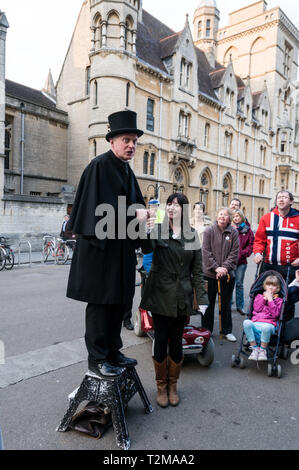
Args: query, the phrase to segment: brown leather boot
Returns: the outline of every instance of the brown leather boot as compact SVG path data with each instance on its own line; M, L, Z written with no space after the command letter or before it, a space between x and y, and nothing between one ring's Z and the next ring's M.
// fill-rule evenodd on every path
M168 406L169 402L168 403L167 384L167 358L161 363L159 363L153 359L153 361L155 369L156 377L157 391L157 395L156 400L159 406L164 408Z
M180 399L177 392L177 382L180 375L181 368L182 364L183 361L177 364L169 357L168 374L168 394L169 404L173 406L177 406L179 403Z

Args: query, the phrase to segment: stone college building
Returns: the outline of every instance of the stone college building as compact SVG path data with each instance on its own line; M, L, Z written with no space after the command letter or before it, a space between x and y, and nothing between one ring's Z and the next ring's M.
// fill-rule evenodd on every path
M261 216L272 207L274 194L283 187L293 192L297 206L299 201L299 85L297 81L299 32L279 6L268 10L265 0L258 1L231 13L227 27L219 28L220 13L215 0L199 0L193 18L182 18L182 31L176 32L142 9L142 0L84 0L56 87L50 72L43 91L38 91L4 79L5 36L9 24L1 12L1 104L0 195L0 232L10 234L59 232L64 212L70 208L81 173L91 159L107 150L109 146L105 139L108 115L123 108L138 112L138 127L144 130L132 165L146 201L155 196L163 203L172 191L185 192L192 204L197 201L205 201L207 215L214 220L216 208L227 205L233 196L241 199L244 212L255 229Z

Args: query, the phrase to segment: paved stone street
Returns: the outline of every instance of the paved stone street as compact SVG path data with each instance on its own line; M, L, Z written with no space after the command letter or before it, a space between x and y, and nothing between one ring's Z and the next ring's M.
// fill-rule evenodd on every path
M11 271L0 271L1 318L0 339L5 345L5 364L0 365L0 423L6 449L25 449L117 450L112 427L99 441L74 432L59 433L55 431L67 408L67 396L78 387L86 370L86 354L84 342L84 304L66 298L65 294L69 265L35 264L31 267L17 266ZM292 365L290 360L280 360L284 373L281 379L267 377L266 365L247 364L245 370L231 369L231 355L236 352L239 343L233 344L218 338L218 315L216 310L214 339L216 348L215 360L209 369L201 367L193 357L186 358L179 386L182 402L177 408L159 409L155 403L155 388L151 355L151 341L147 338L137 338L134 333L123 329L123 339L125 354L138 359L137 370L154 409L153 413L146 415L139 397L135 394L126 411L126 417L130 435L132 450L243 449L298 449L299 433L299 402L298 398L299 366ZM251 260L245 279L246 295L254 279L255 267ZM233 314L234 334L240 339L242 318L234 309ZM141 289L137 287L133 311L137 309ZM192 322L197 324L201 321L196 317Z

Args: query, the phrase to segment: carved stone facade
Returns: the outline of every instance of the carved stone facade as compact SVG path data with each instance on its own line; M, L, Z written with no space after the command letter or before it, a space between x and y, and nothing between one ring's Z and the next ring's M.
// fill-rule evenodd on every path
M94 156L103 152L108 148L105 138L108 114L120 109L134 109L138 114L138 125L146 131L140 141L133 165L146 200L153 196L156 188L162 203L173 190L185 191L192 204L199 199L206 202L208 215L213 218L216 209L234 197L239 197L247 216L255 227L261 215L270 209L276 190L285 187L294 193L299 203L298 190L299 156L298 151L298 101L296 84L298 45L298 30L278 7L268 11L263 0L232 13L228 27L219 29L220 13L214 0L200 0L194 15L194 33L192 38L188 16L181 32L175 32L142 9L142 1L124 1L112 2L105 0L87 1L83 3L74 34L57 86L57 106L68 113L71 125L68 134L68 182L75 187L84 167Z
M255 229L262 215L272 207L275 192L284 187L294 193L296 203L299 204L299 88L297 80L299 32L279 7L268 10L263 0L254 3L231 13L227 27L219 29L220 13L215 0L199 0L193 19L194 30L192 35L188 15L181 32L176 32L142 9L142 0L84 0L56 87L56 98L50 78L48 82L48 100L58 100L48 114L48 125L40 131L46 140L40 144L43 155L49 148L49 135L54 136L59 147L55 153L60 155L51 167L54 171L43 175L49 179L39 179L35 191L44 193L43 184L49 188L48 193L58 193L62 186L69 190L70 202L82 172L92 158L110 148L105 139L108 114L123 109L132 109L138 113L138 126L146 132L139 140L137 152L132 164L146 200L155 195L163 203L172 191L184 191L192 204L200 199L206 203L207 213L213 220L217 208L229 204L231 197L241 198L243 210ZM32 145L38 145L37 136L32 135ZM54 132L51 126L53 119L58 124ZM42 164L36 154L37 167Z

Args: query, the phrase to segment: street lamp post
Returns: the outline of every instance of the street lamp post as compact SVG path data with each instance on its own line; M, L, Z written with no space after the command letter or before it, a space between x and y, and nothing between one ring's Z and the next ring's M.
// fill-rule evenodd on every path
M165 192L165 187L163 185L159 185L157 182L155 185L153 184L148 185L147 189L148 191L151 186L154 190L154 197L155 199L159 199L160 188L161 190L162 188Z

